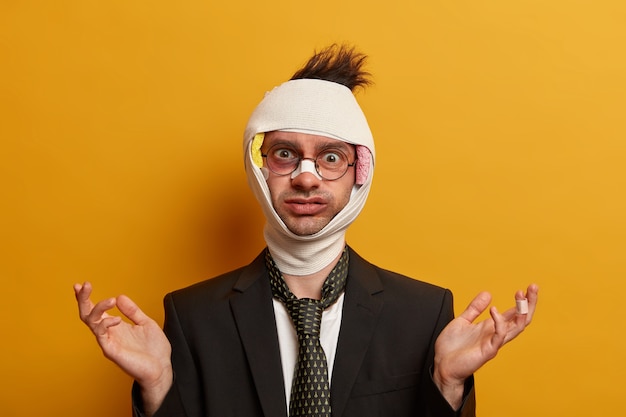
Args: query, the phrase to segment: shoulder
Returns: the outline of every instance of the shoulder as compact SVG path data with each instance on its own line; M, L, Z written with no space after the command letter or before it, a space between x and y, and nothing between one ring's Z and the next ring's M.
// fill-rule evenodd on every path
M249 287L255 284L265 273L265 267L263 259L263 252L249 264L217 276L174 291L166 295L166 298L170 298L176 301L176 303L188 303L193 304L197 301L202 300L203 302L212 301L226 300L235 293L244 291Z
M378 292L384 295L384 299L391 299L395 302L401 303L404 302L414 304L416 300L438 305L452 302L452 293L447 289L440 286L407 276L378 266L371 263L363 258L351 249L350 256L350 265L351 269L350 274L359 284L368 288L371 294Z

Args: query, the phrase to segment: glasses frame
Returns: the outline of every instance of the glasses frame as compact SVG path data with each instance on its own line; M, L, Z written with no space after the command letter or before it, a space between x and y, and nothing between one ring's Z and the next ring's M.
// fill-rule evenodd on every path
M335 178L326 178L320 171L319 165L317 161L321 155L331 149L323 149L313 158L305 158L292 146L286 145L282 143L276 143L270 147L266 153L261 153L261 156L267 160L265 166L273 173L279 176L285 176L291 174L298 169L303 160L308 160L313 162L317 173L324 181L335 181L343 177L348 172L349 168L354 166L358 160L356 157L353 162L347 164L343 173ZM274 148L280 149L282 148L292 150L298 156L297 161L291 171L286 173L280 173L273 170L268 160L268 156ZM338 153L344 156L346 161L349 161L348 155L340 149L332 148L333 152Z

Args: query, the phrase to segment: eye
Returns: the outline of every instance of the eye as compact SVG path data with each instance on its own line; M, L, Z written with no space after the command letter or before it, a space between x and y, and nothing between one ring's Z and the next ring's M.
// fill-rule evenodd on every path
M288 161L296 159L298 159L298 155L296 151L292 149L288 148L278 148L276 149L272 149L272 153L271 156L275 159L279 161Z
M326 166L330 166L341 165L346 158L344 154L340 151L336 150L328 150L321 153L318 158L319 163Z

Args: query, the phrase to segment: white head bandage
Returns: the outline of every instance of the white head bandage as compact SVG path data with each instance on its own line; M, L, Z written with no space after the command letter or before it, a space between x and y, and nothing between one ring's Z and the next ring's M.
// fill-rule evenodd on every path
M264 212L267 221L264 231L266 243L279 269L284 273L292 275L306 275L320 271L337 257L345 245L345 231L358 215L364 206L372 181L375 154L373 138L365 117L350 89L338 83L313 79L300 79L286 82L270 91L252 113L244 133L244 159L249 183ZM257 134L278 130L320 135L357 145L357 155L362 166L357 170L357 183L348 204L320 231L312 235L298 236L289 230L273 208L269 189L259 164L259 150L252 151L253 140ZM299 167L304 170L311 167Z

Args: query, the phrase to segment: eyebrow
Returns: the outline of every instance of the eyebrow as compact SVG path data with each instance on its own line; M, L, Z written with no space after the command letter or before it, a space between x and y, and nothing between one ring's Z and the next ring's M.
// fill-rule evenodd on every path
M319 143L314 147L317 152L327 149L338 149L348 153L355 148L353 144L336 139L328 138L328 140L321 143ZM301 145L292 141L278 137L273 140L264 142L268 149L277 145L282 145L291 147L297 150L301 150Z

